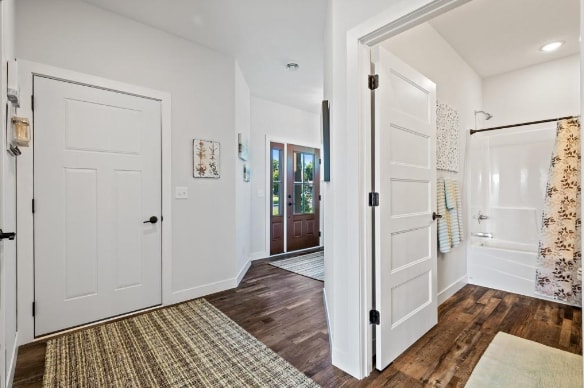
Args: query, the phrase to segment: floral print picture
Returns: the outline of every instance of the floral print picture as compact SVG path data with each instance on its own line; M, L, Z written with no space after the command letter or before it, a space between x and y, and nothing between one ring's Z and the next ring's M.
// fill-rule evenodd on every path
M220 143L217 142L199 139L194 139L193 143L194 157L194 178L220 178Z
M457 172L459 171L459 154L458 150L460 123L459 114L454 108L445 103L437 102L436 113L436 131L437 135L436 142L436 152L437 158L436 169Z

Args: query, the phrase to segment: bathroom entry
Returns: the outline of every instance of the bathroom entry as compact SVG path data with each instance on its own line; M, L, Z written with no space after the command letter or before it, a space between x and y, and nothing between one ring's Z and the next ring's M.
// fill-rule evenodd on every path
M269 202L270 220L270 255L300 250L319 246L320 238L320 151L315 148L289 144L270 142L270 198Z

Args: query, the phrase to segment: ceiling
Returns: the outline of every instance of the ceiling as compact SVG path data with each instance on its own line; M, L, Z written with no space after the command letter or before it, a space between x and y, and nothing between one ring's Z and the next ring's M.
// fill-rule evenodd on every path
M474 0L462 6L431 20L430 23L450 44L469 65L483 78L578 53L579 49L579 0ZM555 53L543 53L538 49L543 45L554 40L562 40L566 43Z
M252 95L318 113L323 93L324 24L327 0L171 0L81 0L219 51L236 58L250 87ZM429 22L483 78L577 53L579 49L579 0L474 0L434 19ZM543 53L538 50L545 43L559 39L567 43L555 53ZM300 69L292 73L285 68L290 61L300 64Z
M323 95L323 47L326 0L171 0L82 0L84 1L229 55L236 59L249 85L252 95L318 113ZM290 61L301 65L297 71L291 72L285 68Z

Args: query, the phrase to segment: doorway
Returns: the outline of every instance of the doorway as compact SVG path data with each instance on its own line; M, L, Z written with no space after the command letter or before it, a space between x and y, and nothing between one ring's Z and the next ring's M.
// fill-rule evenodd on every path
M403 33L413 39L431 35L435 36L424 45L408 42L400 36L392 43L382 45L406 62L428 76L438 84L438 97L441 102L440 106L453 106L460 114L460 125L461 135L468 135L467 131L462 132L463 129L492 126L480 121L476 122L476 113L480 113L483 107L494 113L494 121L500 121L500 125L516 122L528 121L516 119L512 114L541 119L578 114L580 110L580 103L576 97L570 103L562 104L559 111L551 112L557 107L551 104L535 109L535 98L531 100L529 108L532 112L522 113L518 108L521 104L512 104L518 101L525 102L528 98L516 98L511 101L511 96L516 96L520 93L531 96L548 96L552 93L545 93L542 85L537 86L538 90L534 90L535 84L533 75L537 64L533 63L529 66L531 82L527 84L531 88L519 87L527 77L523 78L516 72L521 69L507 69L504 73L494 74L475 66L474 72L479 74L472 74L472 66L455 66L451 64L444 64L449 56L456 57L459 62L472 56L456 54L456 50L447 50L443 40L439 44L439 39L452 39L451 46L457 46L455 38L464 36L466 41L472 41L475 46L479 48L486 46L476 43L475 39L469 39L468 34L459 32L450 36L448 28L460 28L460 23L455 23L445 17L441 20L433 20L427 25L421 25L417 29ZM462 248L451 251L445 259L439 261L438 293L436 296L439 304L458 290L469 281L466 270L466 245L462 244ZM382 33L372 33L359 43L364 43L360 55L362 62L368 56L365 52L383 39ZM407 24L416 18L398 20L393 24L388 25L384 31L385 35L411 26ZM579 74L577 63L578 53L568 51L566 55L572 55L572 63L569 59L555 58L565 67L576 64L570 68L574 73ZM439 173L445 177L462 184L462 169L458 169ZM558 93L558 90L564 90L559 83L557 74L568 74L565 70L545 79L554 79L554 93L561 94L564 98L567 93ZM475 30L480 31L479 25L466 14L464 19L465 23L472 25ZM465 212L465 221L469 226L471 222L477 223L476 219L470 220L471 209ZM473 1L465 8L460 8L466 12L474 6L479 7L481 2ZM539 46L533 43L531 46L534 56L541 55ZM461 148L465 147L466 136L460 136L458 142ZM506 8L507 13L499 11L492 11L492 15L506 15L511 12ZM503 207L511 207L509 197L505 197ZM552 58L548 56L545 63L548 68L552 66ZM424 55L436 58L436 62L428 62ZM496 55L483 55L488 58L499 58L504 56ZM506 85L514 85L507 89L503 88L503 82L506 78ZM414 16L427 15L428 9ZM361 94L364 99L369 98L369 92ZM362 66L361 78L368 67ZM530 5L522 5L521 10L529 9ZM571 15L579 15L578 10L572 10ZM380 302L373 296L373 306ZM478 157L484 162L487 158L483 155ZM448 71L455 72L454 76L449 77ZM438 51L438 55L430 49L427 47L431 47ZM570 85L575 87L578 83L572 81ZM485 85L485 94L481 89L481 85ZM385 313L389 314L393 312L385 308ZM495 39L490 34L488 39ZM457 261L461 266L454 266ZM353 61L349 66L353 65L357 66ZM486 61L480 61L483 66ZM515 72L509 75L505 72ZM502 7L508 5L500 3ZM433 66L435 69L426 69ZM577 43L577 38L572 41ZM577 97L579 93L573 93ZM361 116L365 123L365 117ZM380 316L384 316L383 310ZM363 292L372 291L368 289ZM498 115L495 110L499 111Z
M162 212L161 161L161 101L35 75L33 89L35 98L34 191L33 215L34 221L35 337L161 304L162 300L161 275L161 216Z
M270 142L270 197L269 201L270 221L270 255L292 252L317 247L320 243L320 150L316 148L292 144Z

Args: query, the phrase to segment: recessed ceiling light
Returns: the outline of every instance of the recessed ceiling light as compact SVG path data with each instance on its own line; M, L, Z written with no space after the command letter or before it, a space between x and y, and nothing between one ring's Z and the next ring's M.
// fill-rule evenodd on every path
M288 63L286 66L286 68L290 71L295 71L299 69L299 65L296 63Z
M564 43L563 41L555 41L546 44L540 48L540 51L547 52L551 52L555 51L561 47Z

